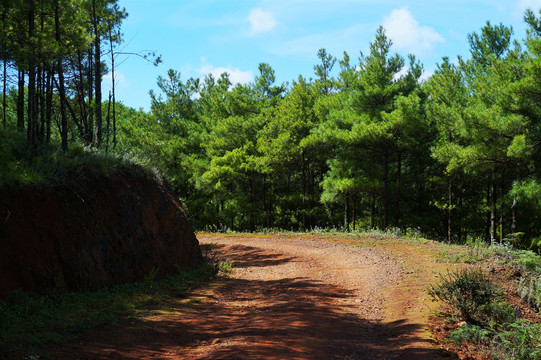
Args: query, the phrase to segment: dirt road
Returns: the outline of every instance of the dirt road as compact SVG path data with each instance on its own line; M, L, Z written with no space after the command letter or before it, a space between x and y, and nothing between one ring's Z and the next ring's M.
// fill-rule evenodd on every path
M435 245L410 241L342 238L326 238L319 236L226 236L199 234L200 243L214 243L218 257L232 260L235 264L230 278L216 282L209 288L197 290L189 300L172 302L169 311L135 322L131 328L112 329L99 338L66 350L66 357L77 348L78 358L110 359L442 359L430 340L427 324L432 304L426 294L426 288L438 271L443 271L444 265L435 261Z

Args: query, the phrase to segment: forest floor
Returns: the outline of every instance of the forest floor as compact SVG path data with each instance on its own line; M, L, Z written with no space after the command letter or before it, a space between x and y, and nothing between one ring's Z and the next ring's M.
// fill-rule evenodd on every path
M428 328L429 318L436 306L427 294L427 287L437 280L438 274L462 265L442 262L441 246L436 242L407 240L315 235L238 235L198 234L200 244L214 244L213 254L219 259L234 262L229 278L222 278L192 292L189 298L168 300L160 310L148 316L131 321L127 324L94 331L79 341L54 349L49 355L57 359L334 359L446 359L444 352L438 349Z

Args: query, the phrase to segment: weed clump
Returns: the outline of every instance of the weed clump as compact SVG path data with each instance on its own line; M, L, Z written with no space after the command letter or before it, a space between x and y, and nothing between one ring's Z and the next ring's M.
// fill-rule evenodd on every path
M513 311L509 305L502 301L503 297L503 292L479 269L465 269L450 273L441 276L441 283L437 285L432 285L429 290L429 294L435 299L440 300L450 307L453 316L471 325L484 326L488 326L493 323L506 322L510 320L514 317Z
M442 276L439 284L430 287L429 294L435 299L440 300L448 306L450 316L461 323L459 327L454 330L448 335L451 342L460 346L467 343L474 344L484 353L493 359L541 359L541 324L533 324L527 320L516 318L514 311L509 304L503 301L504 292L495 285L481 269L464 269ZM524 292L531 292L532 285L528 286L524 283Z
M231 274L233 266L233 261L226 259L223 262L219 259L215 250L217 243L209 243L207 244L200 244L200 246L205 262L211 266L216 274L227 277Z

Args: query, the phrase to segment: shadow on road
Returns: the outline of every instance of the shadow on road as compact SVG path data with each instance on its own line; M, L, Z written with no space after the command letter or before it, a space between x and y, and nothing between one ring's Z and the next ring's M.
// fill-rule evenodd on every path
M269 253L259 248L242 245L234 245L227 248L227 255L220 256L224 259L226 258L233 261L235 267L239 268L250 267L265 267L283 264L294 260L294 257L289 257L279 253ZM218 254L223 253L226 246L222 244L216 244L214 248Z
M415 347L419 339L412 335L422 326L398 321L387 325L368 321L355 316L353 308L337 306L337 302L352 303L353 294L347 290L302 277L268 281L237 279L226 279L212 295L206 295L202 302L188 306L172 300L167 309L171 313L134 321L124 326L116 326L93 333L92 338L56 350L54 356L59 359L279 359L441 359L439 352ZM229 247L220 245L216 248L233 260L236 267L265 267L295 261L295 258L240 245Z

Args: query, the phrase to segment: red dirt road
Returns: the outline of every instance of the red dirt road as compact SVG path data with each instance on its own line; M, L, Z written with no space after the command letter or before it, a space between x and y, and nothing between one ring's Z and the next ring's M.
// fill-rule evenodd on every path
M435 349L427 329L428 317L432 306L426 294L426 288L438 271L443 271L443 265L435 262L433 245L399 240L350 239L315 236L229 236L199 234L200 243L215 243L218 257L232 260L234 264L231 277L195 291L189 299L175 300L160 314L133 321L129 327L113 327L102 331L93 339L70 345L55 351L55 358L102 359L442 359L441 352Z

